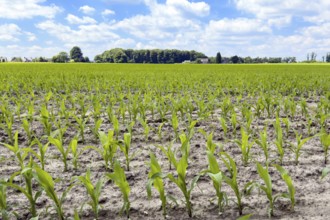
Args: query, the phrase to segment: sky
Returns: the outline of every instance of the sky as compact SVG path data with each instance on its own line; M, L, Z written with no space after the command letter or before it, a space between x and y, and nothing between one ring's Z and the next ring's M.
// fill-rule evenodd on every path
M113 48L152 49L171 49L194 50L202 52L209 56L215 56L217 52L221 52L222 56L280 57L295 56L299 60L306 60L307 53L316 52L318 61L330 51L330 0L292 0L288 1L278 0L137 0L10 0L0 0L0 56L12 57L16 56L25 57L51 57L62 51L69 52L73 46L79 46L84 54L92 59L96 55Z

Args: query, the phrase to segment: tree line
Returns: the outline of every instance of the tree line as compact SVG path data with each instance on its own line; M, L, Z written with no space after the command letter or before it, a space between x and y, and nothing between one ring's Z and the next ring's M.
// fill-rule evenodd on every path
M237 56L237 55L229 57L222 57L220 52L217 52L216 56L212 57L208 57L203 53L194 50L188 51L189 50L166 49L143 49L137 50L131 49L113 48L115 49L106 50L101 54L94 56L94 62L99 63L149 63L160 64L183 63L205 63L205 59L209 63L213 63L217 64L224 63L224 64L229 63L237 64L242 63L297 63L296 57L249 57L251 56L243 57ZM56 63L79 62L91 62L87 56L83 56L82 50L78 46L74 46L69 53L63 51L52 57L53 58L38 57L31 59L24 57L24 60L20 57L13 57L10 61L13 62L52 62ZM306 60L302 61L307 63L316 62L317 53L312 52L307 54ZM322 57L322 62L330 63L330 52ZM0 56L0 62L8 62L9 60L6 57Z
M185 61L189 61L194 62L198 60L196 59L208 57L203 53L192 50L192 51L181 50L171 49L173 50L165 49L166 50L156 49L149 50L147 49L138 50L128 49L116 48L105 51L101 54L95 56L94 61L97 63L153 63L155 64L160 63L164 64L168 63L181 63Z

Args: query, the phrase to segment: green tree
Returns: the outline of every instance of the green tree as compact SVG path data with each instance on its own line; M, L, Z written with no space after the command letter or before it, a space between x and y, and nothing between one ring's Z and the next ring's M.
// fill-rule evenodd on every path
M326 58L326 62L330 62L330 53L327 53Z
M69 61L69 57L67 52L60 52L58 55L54 56L53 55L52 62L59 63L65 63Z
M219 51L216 55L216 59L215 62L219 64L220 63L222 63L222 58L220 53Z
M83 54L81 50L78 46L74 46L70 51L70 57L73 61L74 59L74 62L84 62Z

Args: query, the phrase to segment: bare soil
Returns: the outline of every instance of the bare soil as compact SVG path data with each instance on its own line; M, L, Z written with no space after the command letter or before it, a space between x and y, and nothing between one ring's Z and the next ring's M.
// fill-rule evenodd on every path
M298 166L294 164L294 154L288 149L290 145L286 144L283 167L288 170L293 180L296 191L296 205L294 211L290 210L290 201L286 199L280 199L275 203L274 219L327 219L330 214L330 176L320 180L322 169L326 167L322 148L319 138L316 137L304 144ZM130 200L131 204L130 219L163 219L160 200L157 193L154 189L151 201L147 199L146 184L148 179L149 165L149 151L155 153L165 173L170 172L167 159L155 145L168 146L173 139L174 133L170 123L170 116L168 115L169 121L164 123L162 140L156 135L160 121L149 116L148 123L152 128L147 142L144 137L142 126L138 123L134 126L132 140L132 152L141 151L131 163L131 171L127 171L126 175L131 188ZM235 139L231 125L226 137L218 121L219 111L214 118L203 120L197 123L194 136L191 141L191 151L187 176L189 180L202 171L207 169L206 140L197 130L201 128L209 132L214 129L214 142L223 146L223 150L229 153L236 160L238 167L238 182L242 186L249 181L263 182L258 175L254 161L264 162L264 158L261 148L254 144L252 150L252 159L247 167L242 166L240 150L233 141ZM87 150L79 157L79 167L76 172L73 168L70 154L69 159L69 172L63 172L63 165L60 159L60 154L54 146L50 146L47 153L47 162L45 168L54 178L60 178L56 185L56 189L59 195L70 185L73 176L85 175L87 168L91 169L94 183L106 173L102 158L94 150ZM235 203L236 199L232 190L224 183L222 188L228 195L230 200L228 205L223 213L219 213L211 180L206 176L202 176L198 182L198 186L192 191L193 219L235 219L239 217ZM119 190L111 181L106 181L100 201L101 207L100 219L126 219L125 215L118 215L122 205L122 198ZM89 205L84 204L90 200L83 186L74 186L68 194L64 207L66 216L72 219L74 210L82 207L81 219L93 219L94 215ZM255 189L251 195L243 198L244 207L243 214L253 213L252 219L268 219L268 202L265 194ZM167 206L168 210L168 219L189 219L185 209L184 198L179 189L172 183L165 181L166 192L177 199L178 205L170 201ZM252 126L255 138L264 127L268 126L271 160L277 158L276 147L274 143L275 136L273 124L274 118L261 117L254 119ZM30 215L27 209L29 204L27 200L21 193L9 188L8 193L8 205L20 215L20 219L29 219ZM19 170L18 164L15 160L15 156L3 147L0 147L0 168L1 178L9 178L11 174ZM297 110L297 115L291 122L291 127L288 137L283 124L283 130L286 141L295 143L295 136L293 129L298 130L304 137L308 137L307 123ZM38 210L41 219L57 219L56 213L52 207L52 202L43 194L38 200ZM274 193L286 192L287 188L277 171L273 167L269 167L273 182ZM20 146L27 147L27 140L24 131L17 122L14 126L14 130L18 130L20 134L19 139ZM99 143L95 143L91 131L86 129L86 144L79 143L79 148L90 145L99 146ZM65 137L66 147L77 132L73 126L67 130ZM34 130L38 137L42 136L43 130L39 121L33 122ZM100 130L106 131L113 128L105 116ZM311 135L318 133L320 128L314 122ZM0 135L0 142L6 142L8 136L2 131ZM124 156L119 150L117 156L124 168ZM121 130L121 136L128 130L122 125ZM184 124L180 124L180 131L184 132L186 127ZM180 148L180 142L174 144L174 148ZM18 178L14 179L18 185L22 181ZM225 167L218 157L219 166ZM87 126L93 126L92 118ZM239 127L236 138L240 139ZM309 103L310 106L316 103Z

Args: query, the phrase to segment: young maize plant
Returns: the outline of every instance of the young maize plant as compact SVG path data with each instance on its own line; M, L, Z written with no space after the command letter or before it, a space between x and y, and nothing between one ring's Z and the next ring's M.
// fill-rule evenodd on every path
M33 169L34 163L31 156L30 160L27 166L23 165L22 169L19 171L11 175L9 182L5 183L6 186L13 188L23 193L28 200L30 204L30 206L29 210L33 218L37 216L36 201L41 196L42 192L40 190L35 193L33 193ZM14 178L19 175L20 175L22 176L25 182L25 187L13 183Z
M223 173L222 177L224 182L234 191L237 200L236 204L239 212L239 216L243 214L243 208L242 199L244 195L246 195L250 194L250 193L254 187L254 182L249 182L244 185L242 190L240 190L239 185L237 181L237 167L235 161L225 152L220 152L220 154L221 158L230 174L231 175L227 176Z
M141 151L136 151L130 155L131 141L131 134L129 133L125 133L124 136L124 140L121 141L121 143L119 143L119 146L122 152L124 153L126 161L126 170L129 171L130 171L130 161Z
M221 214L224 210L224 207L228 204L228 200L227 196L225 192L221 191L223 179L223 175L220 169L217 161L214 155L215 154L210 151L207 151L208 163L209 163L208 166L207 175L212 179L214 190L215 188L218 204L219 211Z
M265 127L263 131L264 132L261 132L259 136L260 136L260 139L256 139L255 141L262 149L264 153L265 159L265 164L268 164L269 154L269 147L267 139L267 127Z
M122 169L119 162L117 161L115 161L113 173L109 174L106 174L106 178L107 177L115 183L119 188L123 196L124 203L120 212L122 214L125 210L127 218L129 219L130 204L129 197L130 191L130 187L127 181L124 169Z
M308 141L314 137L309 137L302 139L302 135L298 135L300 134L296 131L294 131L296 135L296 138L297 144L290 143L291 148L290 149L295 155L295 164L298 165L299 161L299 157L300 157L302 153L301 150L303 145Z
M260 189L265 192L269 202L269 215L270 217L274 216L274 205L277 199L282 198L288 198L288 195L284 193L280 193L275 195L273 195L272 181L270 174L269 175L268 164L264 169L261 164L257 163L257 171L260 177L263 181L265 185L258 184L259 189ZM282 176L282 174L283 168L277 168L277 166L275 166L276 168L281 170L280 172ZM288 178L289 177L285 176L286 180L288 180ZM294 196L293 194L293 198L294 200Z
M236 138L235 142L240 149L242 154L242 161L244 166L247 166L251 157L250 153L251 147L252 147L254 143L253 142L249 142L249 136L242 127L241 132L241 141L237 139Z
M112 121L113 127L115 136L116 136L117 139L119 135L119 122L118 118L114 115L113 114Z
M47 109L46 105L42 105L40 112L41 116L40 114L40 120L44 128L44 131L47 136L50 136L51 134L52 126L50 120L50 115L48 110Z
M176 167L175 167L177 175L177 178L174 177L173 174L167 174L166 177L170 179L169 180L177 185L183 194L185 199L186 207L188 214L189 217L192 217L192 210L191 197L191 193L200 177L199 175L195 176L191 182L190 187L191 188L188 188L187 183L187 178L186 178L188 163L188 155L184 153L183 154L180 160L178 161L174 158L173 164L176 164Z
M290 121L288 117L284 118L282 120L285 125L286 133L286 137L290 136L289 135L290 127Z
M65 190L62 194L60 198L58 196L55 190L54 181L51 175L47 172L35 166L34 170L33 175L36 180L39 184L41 188L45 191L46 195L53 201L55 209L60 220L65 220L63 206L63 204L65 200L67 194L73 186L74 185L72 185Z
M117 152L118 147L120 146L118 141L114 139L114 131L109 129L108 134L107 134L103 132L99 132L100 141L102 145L102 147L101 149L97 147L93 146L87 146L81 151L84 151L90 149L95 150L103 159L105 164L104 164L106 169L113 169L115 156Z
M143 126L144 130L145 141L147 142L148 140L148 136L150 131L150 127L148 125L146 120L145 122L142 118L138 118L139 123Z
M20 148L18 145L18 132L16 132L14 136L14 144L12 145L4 143L0 143L2 145L5 147L15 155L18 161L21 168L21 170L23 170L25 166L24 165L24 161L27 156L28 156L28 152L26 148Z
M169 164L169 170L172 170L172 163L175 168L177 166L175 158L176 151L173 151L172 146L173 148L173 144L175 141L175 140L171 142L170 143L166 148L164 146L160 145L156 145L156 147L162 151L164 153L168 160Z
M7 203L7 195L6 186L4 181L0 181L0 207L1 215L1 219L5 220L9 220L9 215Z
M159 193L160 198L162 205L162 209L164 218L166 218L166 196L164 187L164 183L162 177L158 176L162 173L161 167L158 162L154 154L152 153L150 153L150 171L148 177L149 177L146 189L147 189L148 198L151 199L152 192L151 189L152 185Z
M87 121L88 123L89 118L81 115L81 117L79 117L75 115L73 115L74 118L78 125L77 124L76 128L79 132L81 139L82 143L85 143L85 139L84 132L86 125Z
M0 125L0 127L4 129L8 136L8 140L9 144L13 144L14 142L13 131L13 127L12 129L14 122L14 117L10 112L9 114L5 114L5 121L4 125L2 122Z
M95 142L97 142L98 139L99 141L99 130L102 124L103 120L100 118L97 119L96 117L94 121L94 126L91 126L90 129L92 132L93 133Z
M305 117L306 119L308 116L308 108L307 103L305 99L302 99L299 104L300 104L301 110L301 115Z
M276 119L275 127L277 138L276 136L275 144L277 148L277 152L279 156L279 161L281 166L283 163L283 159L285 152L283 146L284 145L283 138L283 134L282 129L279 122L278 123Z
M43 171L45 166L46 160L45 155L50 143L49 142L44 145L38 140L40 139L35 138L32 142L29 149L28 147L27 150L28 152L33 154L33 155L40 161L41 165ZM33 145L38 145L38 147L39 153L36 153L33 149L32 151L31 146L35 146Z
M179 137L179 132L178 130L179 126L179 122L177 116L177 115L173 110L172 115L172 125L175 135L175 139L176 141Z
M324 163L327 164L328 152L329 152L330 142L330 134L327 134L324 129L321 132L320 136L320 140L323 148L324 154Z
M291 210L294 210L294 207L296 203L295 196L295 192L296 192L295 188L293 184L293 182L289 174L288 175L288 171L284 169L284 168L279 165L277 165L275 164L274 166L279 172L282 178L286 184L288 188L288 192L282 194L282 197L290 199L291 203Z
M32 138L34 134L33 133L32 129L31 128L30 122L26 119L23 119L22 122L22 126L27 135L28 140L28 144L31 144L33 140L33 138Z
M75 138L73 138L70 143L69 146L70 150L71 149L73 164L74 169L77 170L78 168L78 159L81 154L84 151L79 151L78 148L78 140Z
M233 109L231 115L231 121L230 119L233 128L233 132L235 137L236 137L236 133L237 123L238 125L237 120L237 115L235 111Z
M62 161L64 165L64 169L63 172L66 172L68 170L67 163L67 158L70 151L70 148L68 147L65 149L64 145L63 147L63 142L59 139L54 138L50 136L51 137L48 137L49 142L57 148L60 153L62 157Z
M164 125L164 123L160 123L157 130L158 137L160 142L162 141L162 128Z
M219 117L219 120L221 124L221 126L223 130L225 138L227 138L228 127L226 122L225 118L221 117L220 119Z
M77 181L77 184L80 184L84 186L91 200L91 201L87 203L92 207L95 217L95 219L98 219L99 215L99 211L101 207L99 204L99 200L102 190L104 183L105 182L101 179L98 180L95 186L93 184L91 180L91 176L90 169L88 169L85 175L86 176L83 176L73 177L73 181Z

